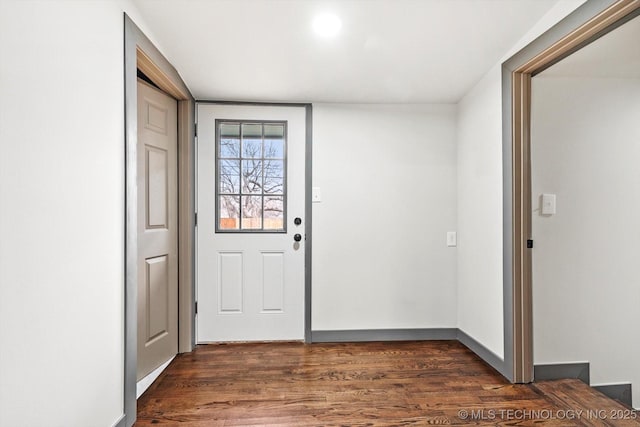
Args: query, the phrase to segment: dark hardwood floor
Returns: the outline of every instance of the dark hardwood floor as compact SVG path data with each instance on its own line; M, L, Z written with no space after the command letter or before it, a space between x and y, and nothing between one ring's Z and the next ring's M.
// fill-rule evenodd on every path
M161 376L138 401L138 426L154 425L209 426L387 426L442 424L449 425L498 425L601 426L640 425L628 409L576 381L551 382L534 385L512 385L458 341L422 341L418 342L388 342L303 345L299 343L228 344L199 346L194 352L178 356ZM625 420L612 420L617 415ZM577 392L579 397L567 397Z

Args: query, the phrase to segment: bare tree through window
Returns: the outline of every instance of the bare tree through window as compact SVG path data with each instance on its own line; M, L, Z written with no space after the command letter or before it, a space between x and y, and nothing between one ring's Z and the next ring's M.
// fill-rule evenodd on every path
M285 123L256 123L228 122L218 122L217 154L218 160L217 186L219 194L218 201L218 231L244 230L267 231L284 231L285 167L285 155L286 149L285 134Z

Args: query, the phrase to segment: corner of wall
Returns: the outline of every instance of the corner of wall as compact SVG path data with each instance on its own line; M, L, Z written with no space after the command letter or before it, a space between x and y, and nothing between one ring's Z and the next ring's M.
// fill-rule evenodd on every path
M587 0L560 0L510 49L505 54L501 61L493 66L459 101L456 116L456 122L458 211L457 228L459 234L457 266L457 309L458 329L501 357L504 353L503 284L502 266L503 262L502 241L503 227L502 172L502 62L510 57L583 4Z

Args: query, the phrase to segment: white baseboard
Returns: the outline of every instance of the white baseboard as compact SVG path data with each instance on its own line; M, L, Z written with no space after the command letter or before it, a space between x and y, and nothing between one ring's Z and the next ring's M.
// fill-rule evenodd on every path
M151 385L167 367L175 357L174 355L173 357L163 364L157 368L141 380L137 382L136 387L136 399L138 399Z

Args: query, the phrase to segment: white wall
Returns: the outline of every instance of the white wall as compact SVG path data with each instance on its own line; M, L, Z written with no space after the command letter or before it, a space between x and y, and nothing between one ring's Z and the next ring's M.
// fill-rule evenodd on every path
M457 194L458 198L458 300L457 304L458 327L501 358L503 357L502 248L502 164L501 81L497 79L485 79L459 103L458 122Z
M0 298L0 426L111 426L123 414L123 357L124 159L123 10L136 15L128 1L25 1L1 0L0 5Z
M321 187L323 202L313 204L313 290L312 329L319 330L456 327L456 249L446 247L446 232L456 230L456 185L455 106L314 104L314 146L313 187Z
M460 102L457 120L458 134L457 138L458 150L457 170L458 192L458 296L458 327L500 357L504 357L503 293L502 214L502 108L501 63L517 52L582 4L585 0L561 0L507 52L500 63L495 65Z
M640 79L592 79L572 77L538 77L533 79L532 112L532 153L533 237L536 243L533 253L534 362L538 364L583 361L590 362L592 384L633 382L634 407L640 407L640 343L637 339L640 334L640 283L640 224L637 219L640 208L640 169L638 165L640 153ZM541 216L538 198L541 193L557 194L557 215Z

